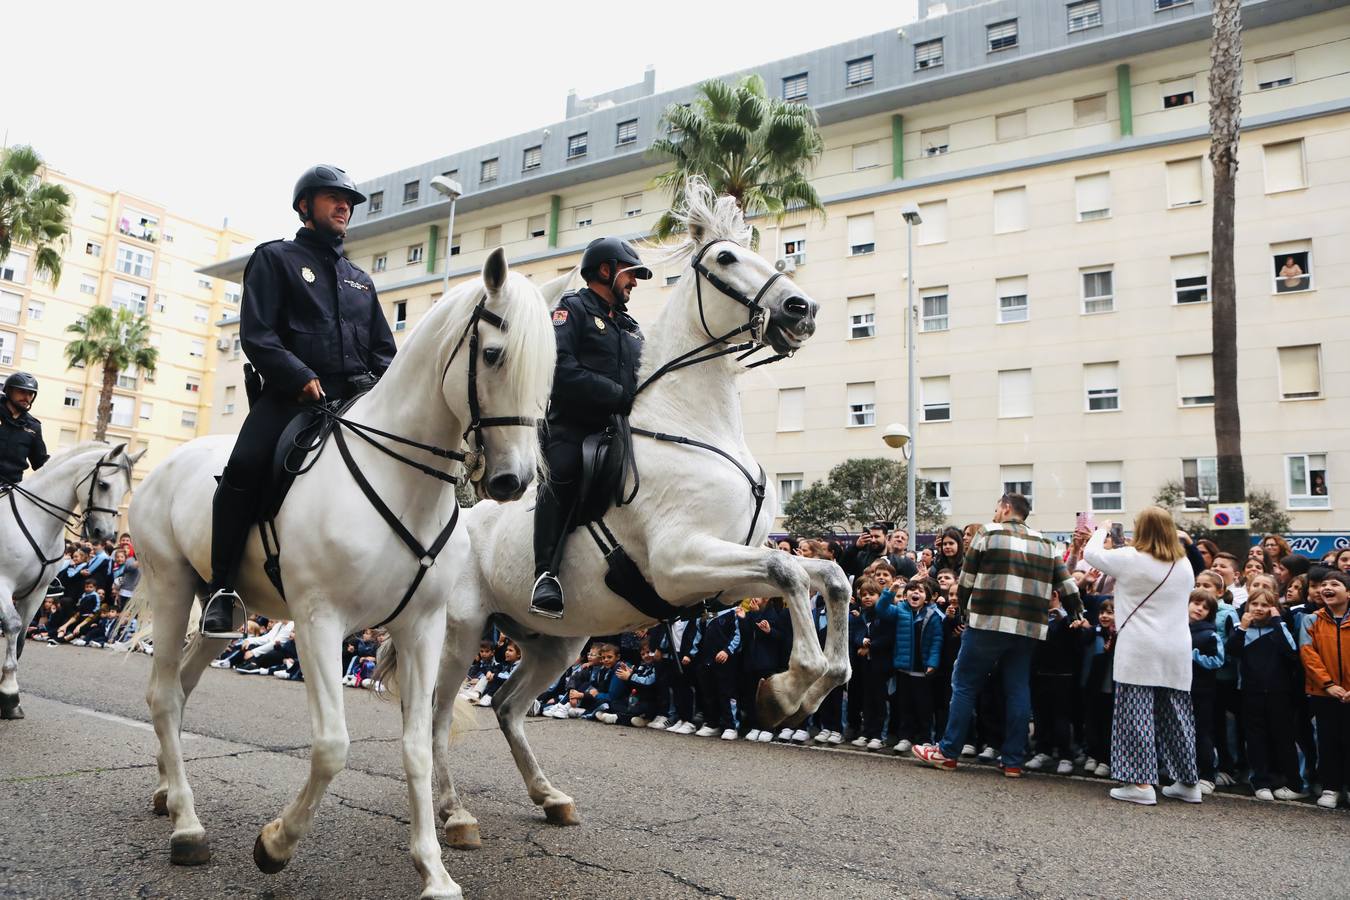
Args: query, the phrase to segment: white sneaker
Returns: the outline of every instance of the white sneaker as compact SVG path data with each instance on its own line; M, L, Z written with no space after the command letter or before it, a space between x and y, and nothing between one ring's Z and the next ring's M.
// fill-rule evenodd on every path
M815 742L823 744L827 742L831 734L831 732L827 729L822 729L815 735L814 740Z
M720 736L723 741L734 741L740 738L736 729L732 728L724 729Z
M696 730L695 735L701 737L709 737L719 734L718 730L710 726L706 725Z
M1203 793L1198 783L1187 785L1180 782L1176 782L1162 789L1163 796L1189 803L1202 803Z
M893 748L894 752L900 754L907 754L911 750L913 745L912 742L906 739L901 739Z
M795 730L790 727L784 727L777 736L777 739L784 742L791 741Z
M1072 760L1065 759L1060 760L1056 768L1056 774L1061 775L1071 775L1074 771L1074 764Z
M646 725L646 727L656 730L666 730L671 724L666 716L658 716Z
M572 719L584 717L586 710L580 707L567 706L565 709L566 713L566 717Z
M1085 772L1090 774L1094 772L1098 765L1096 759L1089 757L1084 761L1083 765Z
M974 757L976 754L976 749L974 745L970 744L964 744L961 753L961 757ZM986 748L990 755L987 759L991 760L997 755L997 751L993 750L993 748Z
M633 717L630 721L631 727L640 728L647 727L650 723L646 718L640 717Z
M766 728L759 733L758 741L765 743L773 741L774 736L773 732Z
M86 641L81 638L77 638L70 641L71 645L76 646L82 647L86 645Z
M1295 801L1305 799L1309 796L1308 793L1296 790L1286 787L1282 787L1274 791L1274 795L1275 799L1285 801Z
M869 740L864 736L861 735L850 742L851 746L862 748L866 746Z
M1215 781L1216 786L1221 786L1225 787L1234 785L1236 781L1233 776L1226 772L1220 771L1217 775Z
M484 695L474 704L480 707L491 707L492 703L492 699L491 695Z
M792 740L797 743L801 744L805 744L808 740L810 736L806 730L802 729L798 729L792 733Z
M837 731L831 731L829 736L828 743L832 745L837 745L841 743L843 739L843 737L841 733Z
M1036 753L1030 760L1026 762L1024 767L1028 770L1035 771L1041 770L1050 759L1049 755L1042 753Z
M606 724L616 724L618 721L618 715L613 713L601 712L596 715L596 720Z
M695 735L696 729L692 722L688 722L686 721L679 726L676 733L683 735Z
M1272 790L1268 788L1260 788L1255 790L1254 795L1256 799L1264 801L1271 801L1275 800Z
M1202 778L1197 784L1203 796L1212 794L1215 788L1214 782L1203 779Z
M284 668L280 668L272 673L274 678L283 679L289 679L291 673L289 669Z
M746 734L745 739L750 742L756 742L759 740L761 732L759 729L752 729Z
M1317 806L1324 809L1334 809L1337 807L1340 797L1339 791L1326 790L1322 792L1317 802Z
M223 659L219 659L211 662L210 667L219 669L230 668L230 661ZM348 676L343 679L343 684L350 684L349 680L353 676Z
M978 755L979 760L986 763L993 762L999 755L997 750L991 746L986 746ZM963 748L962 756L970 755ZM972 749L969 744L967 748Z
M1152 786L1140 788L1132 784L1113 788L1110 792L1111 798L1141 805L1156 805L1157 801L1155 792Z
M873 751L879 750L883 747L882 741L878 738L870 739L866 744L866 750Z

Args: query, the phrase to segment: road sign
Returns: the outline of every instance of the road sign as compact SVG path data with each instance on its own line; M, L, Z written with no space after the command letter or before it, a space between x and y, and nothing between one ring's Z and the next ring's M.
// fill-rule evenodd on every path
M1210 504L1208 509L1212 527L1218 530L1225 530L1244 529L1248 527L1248 518L1249 508L1247 502L1238 504Z

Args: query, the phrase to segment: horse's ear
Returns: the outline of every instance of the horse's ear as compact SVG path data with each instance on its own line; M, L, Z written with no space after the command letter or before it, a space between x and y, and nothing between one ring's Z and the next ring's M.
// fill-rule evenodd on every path
M540 292L546 304L551 310L565 292L576 270L574 269L550 280L540 287Z
M107 455L107 459L110 461L125 453L126 444L125 442L115 445Z
M485 286L489 293L495 293L501 290L506 281L509 268L503 248L497 247L489 255L483 266L482 275Z
M704 245L707 235L707 229L703 223L691 219L688 223L688 232L696 247Z
M128 462L130 467L134 467L137 462L148 452L148 447L147 447L127 456Z

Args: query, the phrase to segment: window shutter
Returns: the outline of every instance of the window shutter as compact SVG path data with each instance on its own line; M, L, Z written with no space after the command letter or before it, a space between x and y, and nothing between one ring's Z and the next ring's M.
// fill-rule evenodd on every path
M779 389L778 426L777 431L799 431L803 429L804 419L804 388Z
M874 141L853 146L853 166L855 170L874 167L880 164L879 142Z
M1211 354L1201 354L1176 357L1179 400L1183 406L1204 405L1213 403L1214 397L1212 363Z
M1108 363L1084 364L1084 377L1085 387L1087 391L1104 390L1118 390L1118 363L1114 362L1106 362Z
M1301 139L1274 144L1264 145L1265 177L1265 190L1269 193L1299 189L1305 187L1303 143Z
M917 238L917 243L923 244L941 243L947 241L947 200L919 204L921 223L918 227Z
M1203 182L1201 158L1194 158L1167 162L1168 207L1179 207L1203 203Z
M850 406L862 404L873 404L875 400L875 385L871 382L865 383L851 383L847 385L847 401Z
M945 404L950 406L950 376L945 376L921 379L922 405L927 406Z
M1027 226L1027 196L1025 187L1018 187L994 192L994 233L1007 233L1025 230Z
M1028 417L1033 415L1034 399L1031 370L1027 369L999 371L998 376L999 402L998 416L1002 418Z
M1109 173L1101 173L1076 178L1077 213L1080 221L1095 218L1101 218L1110 215L1111 197Z
M995 116L996 140L1001 141L1016 139L1025 137L1027 133L1027 118L1025 109L1016 112Z
M1294 79L1294 60L1292 55L1286 55L1256 62L1255 67L1258 89L1266 89L1292 83Z
M1278 349L1281 381L1281 396L1286 399L1295 399L1321 396L1320 361L1320 345L1306 345L1294 347L1282 347Z
M849 248L856 248L868 245L874 245L874 217L871 213L867 214L849 217L847 221Z
M1172 257L1171 262L1173 279L1208 277L1208 254L1201 253Z

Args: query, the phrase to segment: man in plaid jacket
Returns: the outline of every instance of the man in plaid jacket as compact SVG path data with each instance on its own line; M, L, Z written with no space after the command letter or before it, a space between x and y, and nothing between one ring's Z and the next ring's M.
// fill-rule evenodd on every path
M939 744L913 747L913 753L923 761L942 769L955 769L975 707L976 698L995 666L1000 666L1005 694L1007 724L1000 764L1008 777L1019 777L1026 752L1030 712L1030 665L1037 642L1045 639L1052 592L1057 592L1064 609L1076 619L1083 607L1072 577L1049 539L1023 523L1031 508L1025 496L1010 492L1001 497L995 509L993 522L980 528L964 558L958 594L968 620L953 671L951 704L946 732Z

